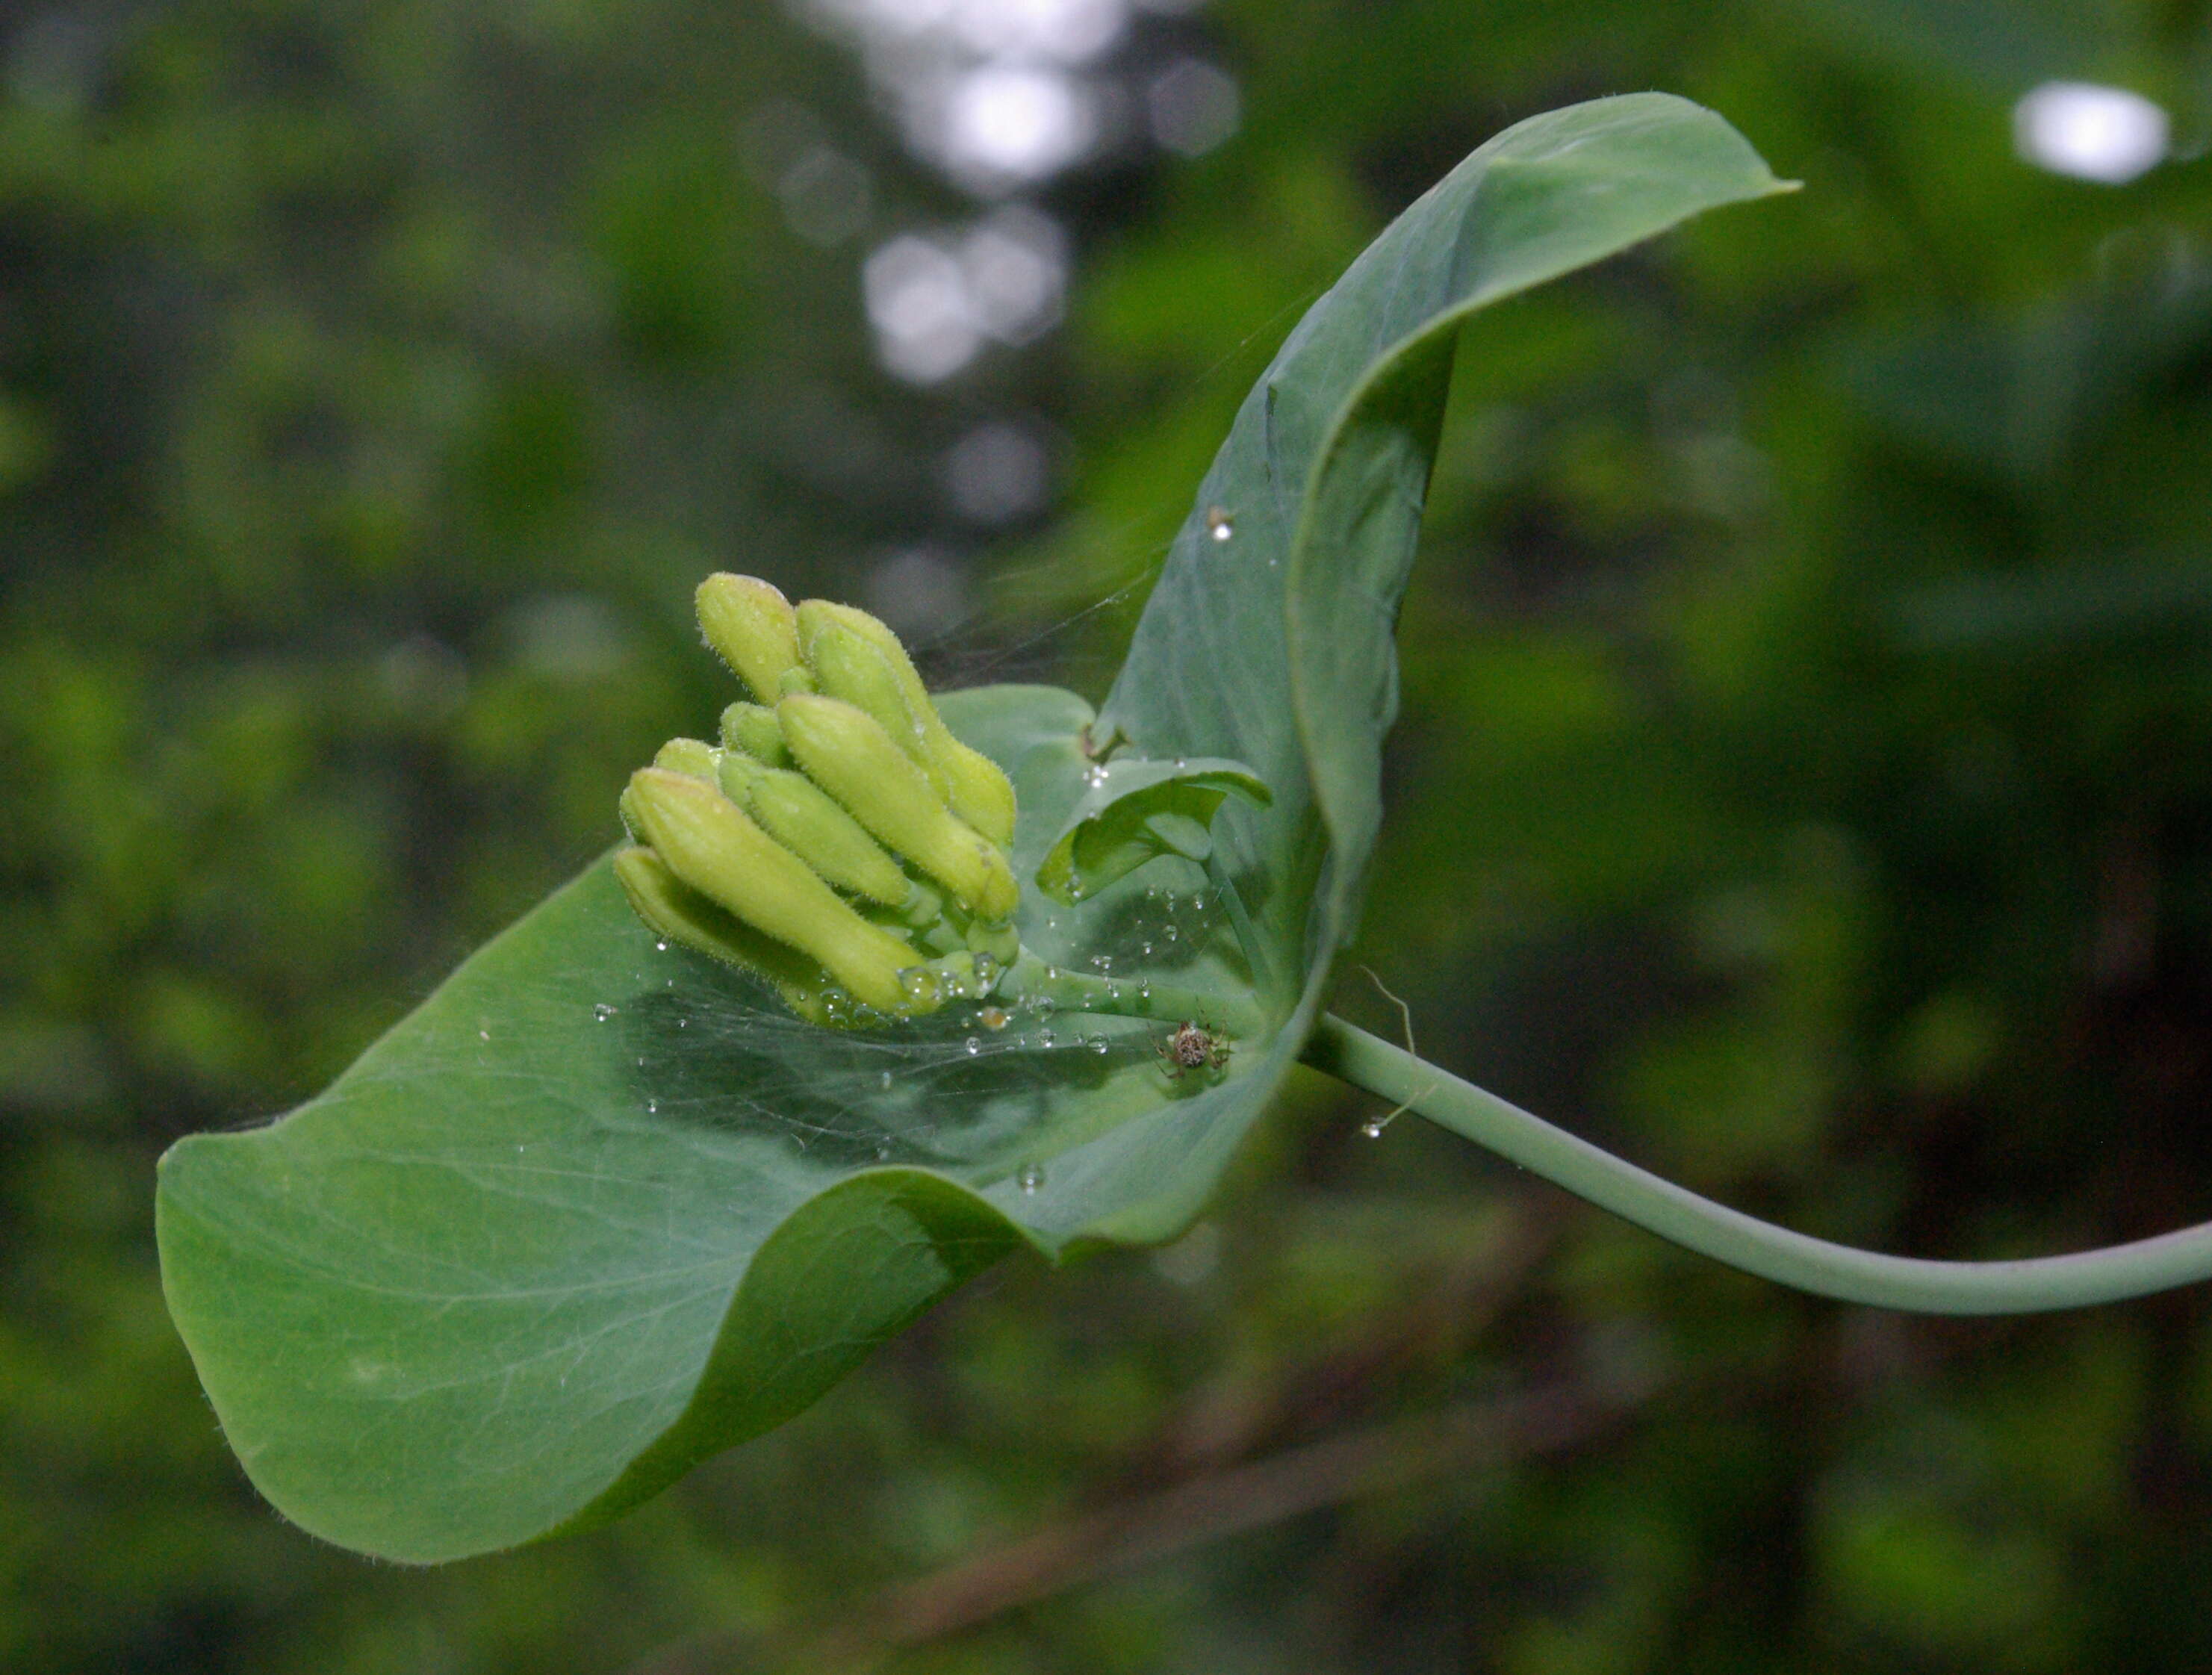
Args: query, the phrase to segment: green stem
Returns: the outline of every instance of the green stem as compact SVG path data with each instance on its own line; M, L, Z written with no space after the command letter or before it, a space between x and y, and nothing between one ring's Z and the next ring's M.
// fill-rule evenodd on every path
M1644 1171L1332 1015L1319 1023L1303 1055L1306 1063L1415 1112L1657 1235L1732 1266L1814 1294L1886 1308L1931 1314L1987 1314L2035 1312L2090 1305L2141 1296L2212 1277L2212 1223L2123 1245L2071 1255L2011 1261L1954 1262L1895 1257L1844 1247L1781 1229L1717 1204Z
M1204 869L1231 920L1232 929L1243 952L1256 991L1272 996L1280 993L1271 960L1218 847L1211 850Z
M1112 979L1054 968L1025 950L996 985L992 993L1000 999L1015 1001L1048 998L1062 1012L1128 1017L1174 1024L1193 1022L1234 1038L1254 1035L1264 1022L1252 999L1244 996L1226 997L1148 980Z

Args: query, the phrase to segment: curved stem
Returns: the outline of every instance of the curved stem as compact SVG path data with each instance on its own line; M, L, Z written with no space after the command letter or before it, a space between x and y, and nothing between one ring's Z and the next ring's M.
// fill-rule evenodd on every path
M2064 1256L2011 1261L1956 1262L1894 1257L1841 1246L1782 1229L1705 1199L1619 1158L1334 1016L1323 1017L1304 1053L1304 1062L1408 1108L1656 1234L1734 1267L1814 1294L1880 1307L1930 1314L1993 1314L2061 1309L2137 1296L2212 1277L2212 1223L2124 1245Z

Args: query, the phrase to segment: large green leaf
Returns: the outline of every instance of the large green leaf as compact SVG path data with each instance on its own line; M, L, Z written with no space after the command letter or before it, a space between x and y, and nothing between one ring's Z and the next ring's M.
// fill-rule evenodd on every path
M1401 217L1306 316L1241 412L1156 589L1103 717L1054 689L1001 686L946 698L947 722L1009 771L1020 799L1014 860L1030 879L1092 786L1093 750L1120 736L1131 755L1249 763L1273 795L1265 808L1231 799L1216 821L1212 875L1169 855L1069 906L1029 889L1018 919L1024 946L1058 966L1217 995L1268 1020L1237 1040L1222 1075L1170 1077L1154 1053L1161 1027L1132 1017L963 1007L876 1034L820 1029L793 1020L747 979L653 940L601 863L480 952L318 1100L264 1131L189 1138L163 1159L157 1221L169 1304L234 1447L269 1498L307 1528L348 1545L406 1560L442 1559L524 1541L618 1512L710 1453L792 1414L964 1277L1021 1244L1055 1257L1083 1240L1162 1240L1188 1223L1300 1049L1357 906L1377 818L1376 754L1393 708L1392 621L1413 548L1457 318L1474 307L1639 240L1700 209L1778 189L1727 124L1680 100L1641 94L1526 122L1482 149Z

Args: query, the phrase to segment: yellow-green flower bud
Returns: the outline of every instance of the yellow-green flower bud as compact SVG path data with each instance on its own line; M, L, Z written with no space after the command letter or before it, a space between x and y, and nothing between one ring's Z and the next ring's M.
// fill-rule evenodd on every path
M718 572L701 584L695 596L698 619L708 643L763 703L773 703L780 695L784 674L799 664L795 616L786 597L772 585L755 578Z
M719 753L704 741L685 737L675 737L665 742L656 753L653 766L713 783L716 781Z
M835 887L886 907L898 907L907 901L914 887L900 866L841 805L803 775L787 770L756 768L745 790L743 805L758 824Z
M836 618L838 608L818 599L803 602L797 609L801 651L822 694L848 702L870 715L923 771L937 793L949 801L950 786L924 743L925 727L882 652L873 644Z
M653 850L636 847L618 853L612 867L638 917L658 936L709 956L753 972L769 981L793 1012L811 1023L829 1023L835 1018L827 1003L827 978L822 970L793 950L745 925L678 878Z
M907 1006L898 973L915 962L913 948L861 917L803 861L775 841L718 790L682 774L647 768L632 775L626 807L643 837L675 877L757 930L812 957L861 1003L888 1013Z
M954 813L1002 849L1012 846L1016 806L1012 786L996 763L958 741L945 725L902 643L886 624L863 610L827 601L809 600L798 606L796 615L801 648L825 693L848 699L877 717L899 743L921 762ZM888 696L878 696L880 678L856 652L854 641L873 649L890 679L890 689L903 703L894 707ZM902 709L912 725L903 731L893 723ZM837 682L851 680L855 690L840 690Z
M751 786L757 778L769 771L765 766L742 752L725 751L720 758L715 780L725 795L741 809L745 807Z
M942 883L972 913L990 922L1010 918L1018 901L1018 888L1005 853L951 814L922 773L872 717L849 703L832 698L801 695L785 698L777 710L788 746L809 777L842 804L874 837Z
M736 750L771 767L787 767L791 760L773 710L758 704L742 701L727 705L720 718L720 732L725 749Z

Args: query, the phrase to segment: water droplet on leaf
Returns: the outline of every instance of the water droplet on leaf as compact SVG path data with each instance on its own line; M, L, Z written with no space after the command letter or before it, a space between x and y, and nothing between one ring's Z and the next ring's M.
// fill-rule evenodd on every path
M1023 1194L1034 1194L1042 1185L1045 1178L1044 1170L1040 1164L1030 1162L1023 1165L1017 1174L1017 1183Z

